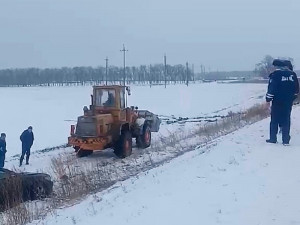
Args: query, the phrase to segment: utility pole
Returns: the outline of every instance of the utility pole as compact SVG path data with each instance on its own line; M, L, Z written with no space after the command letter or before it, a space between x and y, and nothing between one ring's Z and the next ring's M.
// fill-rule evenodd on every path
M165 87L166 89L167 81L167 70L166 57L166 53L164 56L164 71L165 83Z
M123 85L126 86L126 63L125 65L126 61L126 52L128 51L125 47L124 43L123 45L123 49L119 51L123 52L123 61L124 65L123 78Z
M206 73L206 69L204 65L201 64L201 74L205 74Z
M194 68L194 64L192 64L192 72L193 82L195 82L195 77Z
M106 72L105 83L107 86L108 76L108 62L109 60L107 56L105 60L106 62Z
M186 84L188 87L189 83L189 73L188 62L186 62Z
M149 70L149 79L150 83L149 81L150 85L150 89L152 85L152 73L151 68L152 70L152 66L150 63Z

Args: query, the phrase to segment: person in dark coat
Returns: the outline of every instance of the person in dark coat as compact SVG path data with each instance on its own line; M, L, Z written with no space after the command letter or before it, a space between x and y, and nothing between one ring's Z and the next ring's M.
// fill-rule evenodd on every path
M283 60L283 61L285 65L289 70L293 71L293 66L290 60ZM279 134L283 133L282 132L282 126L283 125L279 124Z
M5 159L5 155L7 151L6 148L6 135L5 133L1 133L0 142L0 168L3 168L4 167Z
M290 127L291 123L290 119L292 108L293 102L297 96L299 92L299 86L298 79L296 73L287 68L286 63L281 60L274 60L273 64L276 68L274 72L270 74L269 79L268 91L266 96L266 100L269 105L272 101L271 111L270 134L270 139L266 140L266 142L271 143L277 143L277 137L279 123L282 127L282 140L284 145L288 145L290 141Z
M113 93L108 93L108 97L107 101L102 105L109 107L113 107L115 104L115 98Z
M25 153L26 155L26 165L28 165L29 164L30 150L33 144L34 139L34 135L32 129L33 129L32 126L29 126L27 130L26 130L21 134L20 139L22 143L22 154L20 160L20 165L21 167L24 159Z

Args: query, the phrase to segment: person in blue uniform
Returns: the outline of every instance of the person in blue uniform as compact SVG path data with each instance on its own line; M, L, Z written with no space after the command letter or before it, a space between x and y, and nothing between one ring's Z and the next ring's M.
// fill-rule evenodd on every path
M277 138L278 128L280 124L282 128L282 142L284 145L288 145L290 141L290 130L291 122L290 118L292 109L293 102L297 96L299 92L299 86L298 79L296 73L290 70L287 66L286 61L276 59L272 62L275 67L275 71L269 75L269 79L268 90L266 96L266 101L269 105L272 101L271 111L270 134L270 138L265 141L268 143L277 143Z

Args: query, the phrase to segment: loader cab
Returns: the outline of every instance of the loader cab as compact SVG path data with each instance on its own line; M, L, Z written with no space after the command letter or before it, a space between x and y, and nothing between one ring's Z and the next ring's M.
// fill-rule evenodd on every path
M114 85L112 86L94 86L94 88L92 98L92 105L95 109L104 110L122 110L126 108L127 106L127 92L129 95L129 87Z
M109 107L113 108L117 107L116 100L116 90L112 89L96 89L95 94L95 100L94 105L97 107Z

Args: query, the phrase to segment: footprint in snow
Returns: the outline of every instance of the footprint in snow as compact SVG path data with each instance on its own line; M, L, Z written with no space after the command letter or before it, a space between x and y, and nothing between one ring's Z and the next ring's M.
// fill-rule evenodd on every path
M239 165L239 164L233 156L229 161L229 164L232 165Z

